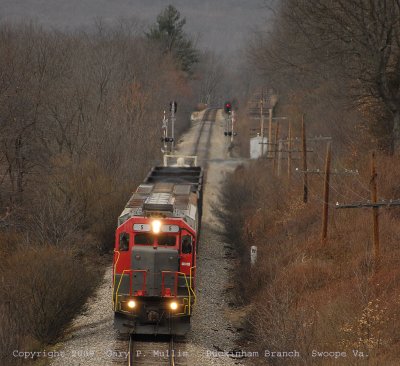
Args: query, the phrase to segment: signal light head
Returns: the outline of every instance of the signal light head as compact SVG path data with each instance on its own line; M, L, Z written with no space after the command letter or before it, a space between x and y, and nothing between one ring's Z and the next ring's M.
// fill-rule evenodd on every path
M178 303L175 301L171 302L169 305L171 310L175 311L175 309L176 311L178 307Z
M229 114L231 112L232 108L232 104L229 102L225 102L224 107L224 109L225 113Z

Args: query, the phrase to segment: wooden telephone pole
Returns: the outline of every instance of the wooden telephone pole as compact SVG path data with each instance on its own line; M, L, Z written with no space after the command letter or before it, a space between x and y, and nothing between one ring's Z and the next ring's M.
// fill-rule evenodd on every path
M275 136L274 141L274 145L275 149L273 151L274 155L273 156L273 171L276 176L277 174L277 169L276 171L277 165L277 160L278 152L277 150L279 137L280 127L280 125L278 121L276 124Z
M379 268L380 262L380 252L379 229L379 207L372 207L373 229L374 254L376 263L376 268ZM376 205L377 202L377 180L376 163L376 159L375 152L373 152L371 158L371 180L370 184L371 188L371 202Z
M273 108L269 108L269 117L268 134L268 142L270 143L272 140L272 126ZM268 155L270 158L272 147L271 145L268 145Z
M302 116L302 150L303 170L303 202L307 204L308 198L308 186L307 167L307 148L306 135L306 131L304 119L304 113Z
M288 172L288 179L289 185L290 187L291 179L291 173L292 165L291 167L292 161L292 151L291 153L292 147L292 126L291 122L289 122L288 139L288 162L287 166Z
M264 114L263 110L264 102L264 90L262 87L261 91L260 106L260 119L261 127L260 125L261 144L261 157L263 157L264 153ZM270 140L267 141L270 142Z
M349 204L337 204L336 208L340 209L349 208L372 208L373 234L374 257L375 261L375 271L379 269L380 265L381 256L380 249L379 226L379 208L385 208L396 207L400 206L400 200L394 200L382 201L378 202L377 197L377 178L376 159L376 155L374 151L371 156L371 178L370 185L371 201L365 202L361 202Z
M329 201L330 176L331 158L331 142L328 142L327 147L326 157L325 164L325 168L324 191L324 197L323 210L322 231L322 235L321 239L323 244L326 243L327 239L328 223Z

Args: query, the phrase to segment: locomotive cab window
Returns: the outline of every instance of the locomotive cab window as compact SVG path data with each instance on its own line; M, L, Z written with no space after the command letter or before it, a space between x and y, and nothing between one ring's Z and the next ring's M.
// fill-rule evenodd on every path
M119 251L128 251L129 249L129 234L127 233L121 233L119 237Z
M192 238L190 235L186 235L182 237L182 254L191 254L192 252Z
M138 233L140 234L136 234L134 238L134 244L137 245L153 245L154 243L154 239L155 239L153 234L145 233Z
M163 246L175 246L176 244L176 236L168 235L159 235L158 238L158 245Z

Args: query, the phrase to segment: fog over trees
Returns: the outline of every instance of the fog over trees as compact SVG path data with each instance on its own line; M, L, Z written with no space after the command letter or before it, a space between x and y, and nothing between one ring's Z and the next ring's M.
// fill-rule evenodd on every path
M139 19L146 24L152 24L161 10L170 4L176 7L187 20L188 31L199 43L201 47L220 50L224 52L240 49L248 37L248 32L261 22L267 14L260 10L264 5L262 0L226 0L216 1L174 0L168 1L154 0L150 1L140 0L71 0L67 1L61 0L26 0L19 2L12 0L0 0L0 19L7 20L20 20L29 17L37 20L46 26L55 27L59 29L73 29L84 26L90 27L95 18L102 18L106 21L114 21L120 17Z

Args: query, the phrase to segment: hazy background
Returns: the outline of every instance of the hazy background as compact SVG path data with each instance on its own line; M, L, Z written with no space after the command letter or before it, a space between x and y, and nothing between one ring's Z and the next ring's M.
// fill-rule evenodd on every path
M0 20L13 21L25 20L29 18L37 21L46 26L70 30L81 27L91 26L96 18L100 17L107 21L114 21L121 17L141 19L145 24L153 24L161 10L170 4L174 5L187 20L186 31L190 33L198 42L199 47L212 49L219 52L234 51L242 47L255 27L265 22L266 12L263 8L263 0L205 0L201 1L187 0L176 0L168 1L152 0L148 1L144 0L0 0Z

